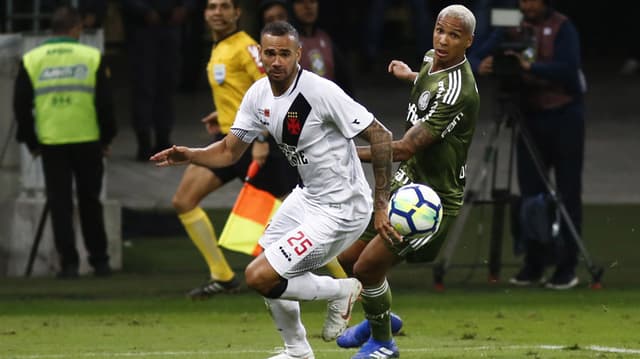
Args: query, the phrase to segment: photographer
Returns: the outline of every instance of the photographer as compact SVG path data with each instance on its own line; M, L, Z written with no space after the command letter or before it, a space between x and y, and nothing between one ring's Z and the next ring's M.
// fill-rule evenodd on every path
M582 210L581 196L585 130L583 94L587 86L581 69L579 36L575 27L567 17L553 9L549 0L518 0L522 19L518 27L496 29L485 43L481 45L469 56L474 72L480 75L498 75L503 90L513 97L522 114L522 126L527 129L545 172L553 169L557 191L579 233L581 232ZM576 272L578 248L565 223L561 222L559 236L552 235L550 226L545 229L551 238L528 238L525 244L524 265L518 274L509 281L516 285L528 285L543 282L545 264L554 263L556 267L552 277L546 284L547 289L570 289L578 284ZM545 182L538 171L520 133L517 140L517 174L523 203L534 203L536 196L546 192ZM539 225L525 213L521 213L520 225L524 228ZM542 207L547 208L543 201Z

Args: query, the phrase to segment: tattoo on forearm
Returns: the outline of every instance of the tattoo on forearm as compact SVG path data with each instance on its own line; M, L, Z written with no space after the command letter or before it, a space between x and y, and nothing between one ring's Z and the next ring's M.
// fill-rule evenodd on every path
M418 125L411 128L407 133L409 145L413 148L413 152L420 148L424 148L425 147L433 142L433 137L429 130L422 125Z
M357 146L357 152L358 156L361 161L362 162L367 163L371 162L371 150L370 146L366 145L368 146Z
M375 186L374 209L386 209L388 203L390 188L392 154L391 143L392 137L390 132L376 121L365 131L365 137L370 141L370 156L375 178Z

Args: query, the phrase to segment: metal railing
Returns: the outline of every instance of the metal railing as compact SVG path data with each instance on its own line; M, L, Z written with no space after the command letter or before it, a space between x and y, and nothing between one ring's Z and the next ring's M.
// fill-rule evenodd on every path
M52 15L49 13L42 12L42 7L41 0L32 0L32 8L31 12L14 13L14 0L6 0L5 28L5 32L10 33L14 31L14 20L31 20L31 31L36 32L41 30L40 25L41 19L47 19ZM70 5L77 8L79 4L79 0L71 0Z

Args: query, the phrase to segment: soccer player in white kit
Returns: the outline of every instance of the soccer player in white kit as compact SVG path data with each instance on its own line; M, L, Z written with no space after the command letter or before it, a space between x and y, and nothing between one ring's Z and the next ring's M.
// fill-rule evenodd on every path
M237 160L261 131L267 129L300 175L301 182L286 199L272 219L259 242L266 250L248 265L245 274L247 285L262 294L285 344L285 350L271 359L307 359L315 357L306 337L306 331L300 320L299 300L328 300L328 310L322 333L323 340L334 340L347 327L353 305L363 286L354 278L339 279L313 274L312 270L318 269L356 241L364 231L373 210L375 228L383 238L400 237L390 224L387 213L392 162L391 133L367 110L348 96L334 83L300 68L300 43L296 30L287 22L273 22L262 29L260 56L268 76L255 82L245 95L229 135L205 148L172 147L150 157L159 166L193 163L214 168L228 165ZM356 135L370 143L376 191L373 195L364 174L353 139Z

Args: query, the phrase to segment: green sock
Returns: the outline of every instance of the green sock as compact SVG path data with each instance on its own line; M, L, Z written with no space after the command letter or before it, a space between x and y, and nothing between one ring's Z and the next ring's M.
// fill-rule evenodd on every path
M392 299L391 291L386 278L381 285L374 287L365 287L362 292L362 305L365 312L365 317L369 320L372 336L375 340L382 341L388 341L392 340L390 317L390 311Z

